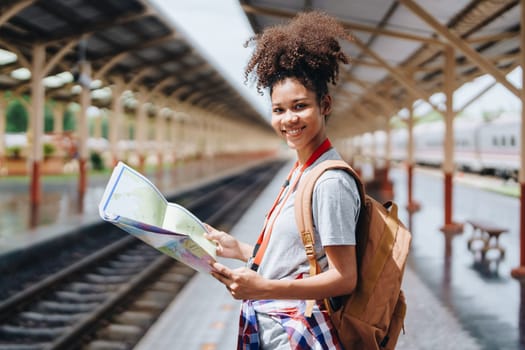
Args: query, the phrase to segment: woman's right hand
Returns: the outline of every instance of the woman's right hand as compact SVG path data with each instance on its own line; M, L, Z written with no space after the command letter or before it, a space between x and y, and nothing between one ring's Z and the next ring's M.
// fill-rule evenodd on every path
M244 243L240 242L234 237L226 232L220 231L211 226L212 225L205 224L208 231L205 235L205 238L214 242L217 244L217 248L216 252L218 256L228 258L236 259L244 261L248 261L247 260L251 254L251 247Z

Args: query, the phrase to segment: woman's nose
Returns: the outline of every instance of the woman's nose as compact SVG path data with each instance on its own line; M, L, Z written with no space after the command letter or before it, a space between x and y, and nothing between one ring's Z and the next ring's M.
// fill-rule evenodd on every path
M290 110L289 109L286 113L284 120L285 122L289 122L294 123L298 121L298 116Z

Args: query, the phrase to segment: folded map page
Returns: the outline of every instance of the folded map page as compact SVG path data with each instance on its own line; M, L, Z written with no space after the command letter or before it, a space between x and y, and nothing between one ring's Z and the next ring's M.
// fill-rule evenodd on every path
M204 233L207 231L204 225L198 218L185 208L178 204L168 202L164 196L150 180L124 163L120 161L115 168L106 187L99 206L99 213L103 220L110 222L162 252L191 267L198 271L210 273L211 269L210 263L216 260L216 245L204 237Z

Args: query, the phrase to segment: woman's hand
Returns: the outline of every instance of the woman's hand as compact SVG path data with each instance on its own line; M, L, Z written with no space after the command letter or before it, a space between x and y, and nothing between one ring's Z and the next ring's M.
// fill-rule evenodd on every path
M243 261L247 261L253 249L248 245L244 243L240 242L234 237L227 233L222 231L220 231L205 223L205 225L209 233L205 233L205 237L209 240L213 241L217 244L217 248L216 252L218 256L228 258L237 259Z
M242 300L249 299L255 300L256 299L265 299L269 297L270 281L262 277L254 271L245 267L235 269L231 269L217 262L212 265L213 268L212 275L218 280L226 286L232 296L236 299Z

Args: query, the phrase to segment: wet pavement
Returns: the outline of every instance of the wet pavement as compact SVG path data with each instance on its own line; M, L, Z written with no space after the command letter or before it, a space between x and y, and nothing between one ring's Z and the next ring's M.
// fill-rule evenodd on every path
M454 221L461 222L474 218L488 220L499 226L507 227L509 231L501 236L500 244L506 248L506 256L496 269L488 272L475 263L474 255L467 249L467 241L471 234L471 228L465 224L464 233L453 237L448 253L446 249L445 235L438 229L443 225L443 180L439 174L416 171L414 181L414 199L422 203L422 209L410 218L405 210L400 211L404 222L411 222L413 237L412 248L409 265L424 282L429 289L459 321L465 330L477 339L482 349L519 349L520 331L521 288L519 283L510 276L510 270L518 266L519 262L519 199L484 190L461 181L454 181ZM404 172L398 169L393 169L390 174L395 186L395 200L402 205L406 202L406 178ZM442 329L436 326L436 335Z

